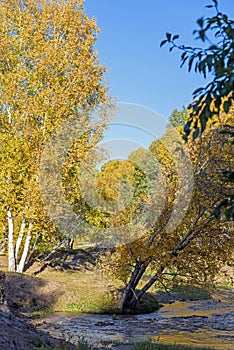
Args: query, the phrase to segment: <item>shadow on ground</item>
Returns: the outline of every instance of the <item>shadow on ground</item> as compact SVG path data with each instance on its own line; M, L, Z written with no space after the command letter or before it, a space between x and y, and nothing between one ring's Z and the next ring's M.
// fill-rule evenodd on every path
M23 314L32 313L38 310L47 310L52 309L54 304L56 300L63 292L61 289L61 285L37 277L37 278L25 274L11 273L7 273L5 278L4 287L6 298L7 303L9 307L14 313L18 313Z

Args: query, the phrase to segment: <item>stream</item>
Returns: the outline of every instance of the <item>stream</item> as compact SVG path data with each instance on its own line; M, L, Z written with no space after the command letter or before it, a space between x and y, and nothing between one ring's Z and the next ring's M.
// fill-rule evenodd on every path
M171 304L167 304L154 313L141 315L125 315L117 316L113 319L110 315L84 314L64 313L58 313L41 318L37 322L37 328L48 332L53 336L68 340L75 343L82 337L94 344L103 341L120 341L124 342L135 341L151 340L175 344L183 344L195 346L207 346L217 349L234 349L234 310L233 306L234 296L234 289L224 289L215 292L213 299L196 301L177 301Z

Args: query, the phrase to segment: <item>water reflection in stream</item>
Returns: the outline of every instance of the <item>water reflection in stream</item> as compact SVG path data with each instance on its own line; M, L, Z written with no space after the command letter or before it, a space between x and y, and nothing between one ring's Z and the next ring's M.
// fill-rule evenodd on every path
M215 294L214 299L201 301L177 302L165 306L158 311L147 315L127 316L118 316L114 319L109 315L73 314L58 314L47 317L40 321L39 329L48 331L54 336L76 342L82 337L92 342L97 342L101 340L116 341L137 341L147 339L152 339L157 341L198 346L209 346L218 349L234 349L234 318L233 301L234 291L233 289L219 291Z

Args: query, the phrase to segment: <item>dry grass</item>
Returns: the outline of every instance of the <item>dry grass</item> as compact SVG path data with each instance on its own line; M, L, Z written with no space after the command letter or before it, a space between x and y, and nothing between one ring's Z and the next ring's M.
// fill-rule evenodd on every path
M96 313L104 312L107 309L115 307L113 300L110 294L110 289L114 287L105 279L105 277L97 271L77 272L54 271L50 269L41 273L41 277L46 280L51 281L59 285L60 291L61 292L56 299L55 303L53 305L53 309L56 311L89 312Z
M80 271L74 270L63 270L47 267L40 273L35 276L32 275L41 269L41 265L36 264L24 274L10 273L7 272L7 266L6 257L2 256L0 260L0 269L6 272L5 290L7 297L8 304L17 312L30 315L31 313L35 316L57 311L64 312L81 312L100 313L113 310L117 307L111 295L110 290L114 289L119 287L119 282L111 283L97 268L93 266L92 270L84 270Z

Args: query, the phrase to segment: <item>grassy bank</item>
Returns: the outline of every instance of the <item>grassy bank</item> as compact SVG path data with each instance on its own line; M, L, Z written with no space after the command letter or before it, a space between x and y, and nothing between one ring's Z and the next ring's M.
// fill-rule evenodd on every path
M52 266L43 266L39 264L34 264L32 268L25 274L7 273L6 284L5 286L7 299L10 307L21 313L37 316L55 312L97 313L118 313L116 297L116 291L122 288L123 284L117 280L111 281L109 276L106 276L99 271L96 265L94 257L89 253L79 250L76 255L69 254L66 260L63 255L51 260ZM200 287L177 286L168 292L156 290L154 286L152 290L160 304L169 303L178 300L189 300L210 299L210 294ZM156 301L148 298L141 302L139 313L149 313L158 308ZM1 257L0 264L0 269L7 268L7 261L6 257ZM76 265L74 265L74 257L76 257ZM36 278L33 274L37 271Z
M6 273L5 290L7 301L11 309L18 313L37 316L55 312L100 313L104 313L107 309L114 310L116 306L110 292L114 287L97 271L80 272L62 271L54 271L50 268L41 273L38 278L28 274Z
M57 271L49 267L35 277L28 274L6 273L5 290L9 306L17 312L36 317L56 312L95 313L101 313L118 314L116 291L123 286L119 281L114 281L110 282L106 277L97 270L87 271ZM150 295L146 295L139 303L139 308L138 313L149 313L158 309L158 302L163 304L172 302L176 300L191 300L206 299L210 298L210 294L202 289L197 287L190 288L186 286L184 287L179 286L170 291L170 293L163 291L155 291L156 299Z

